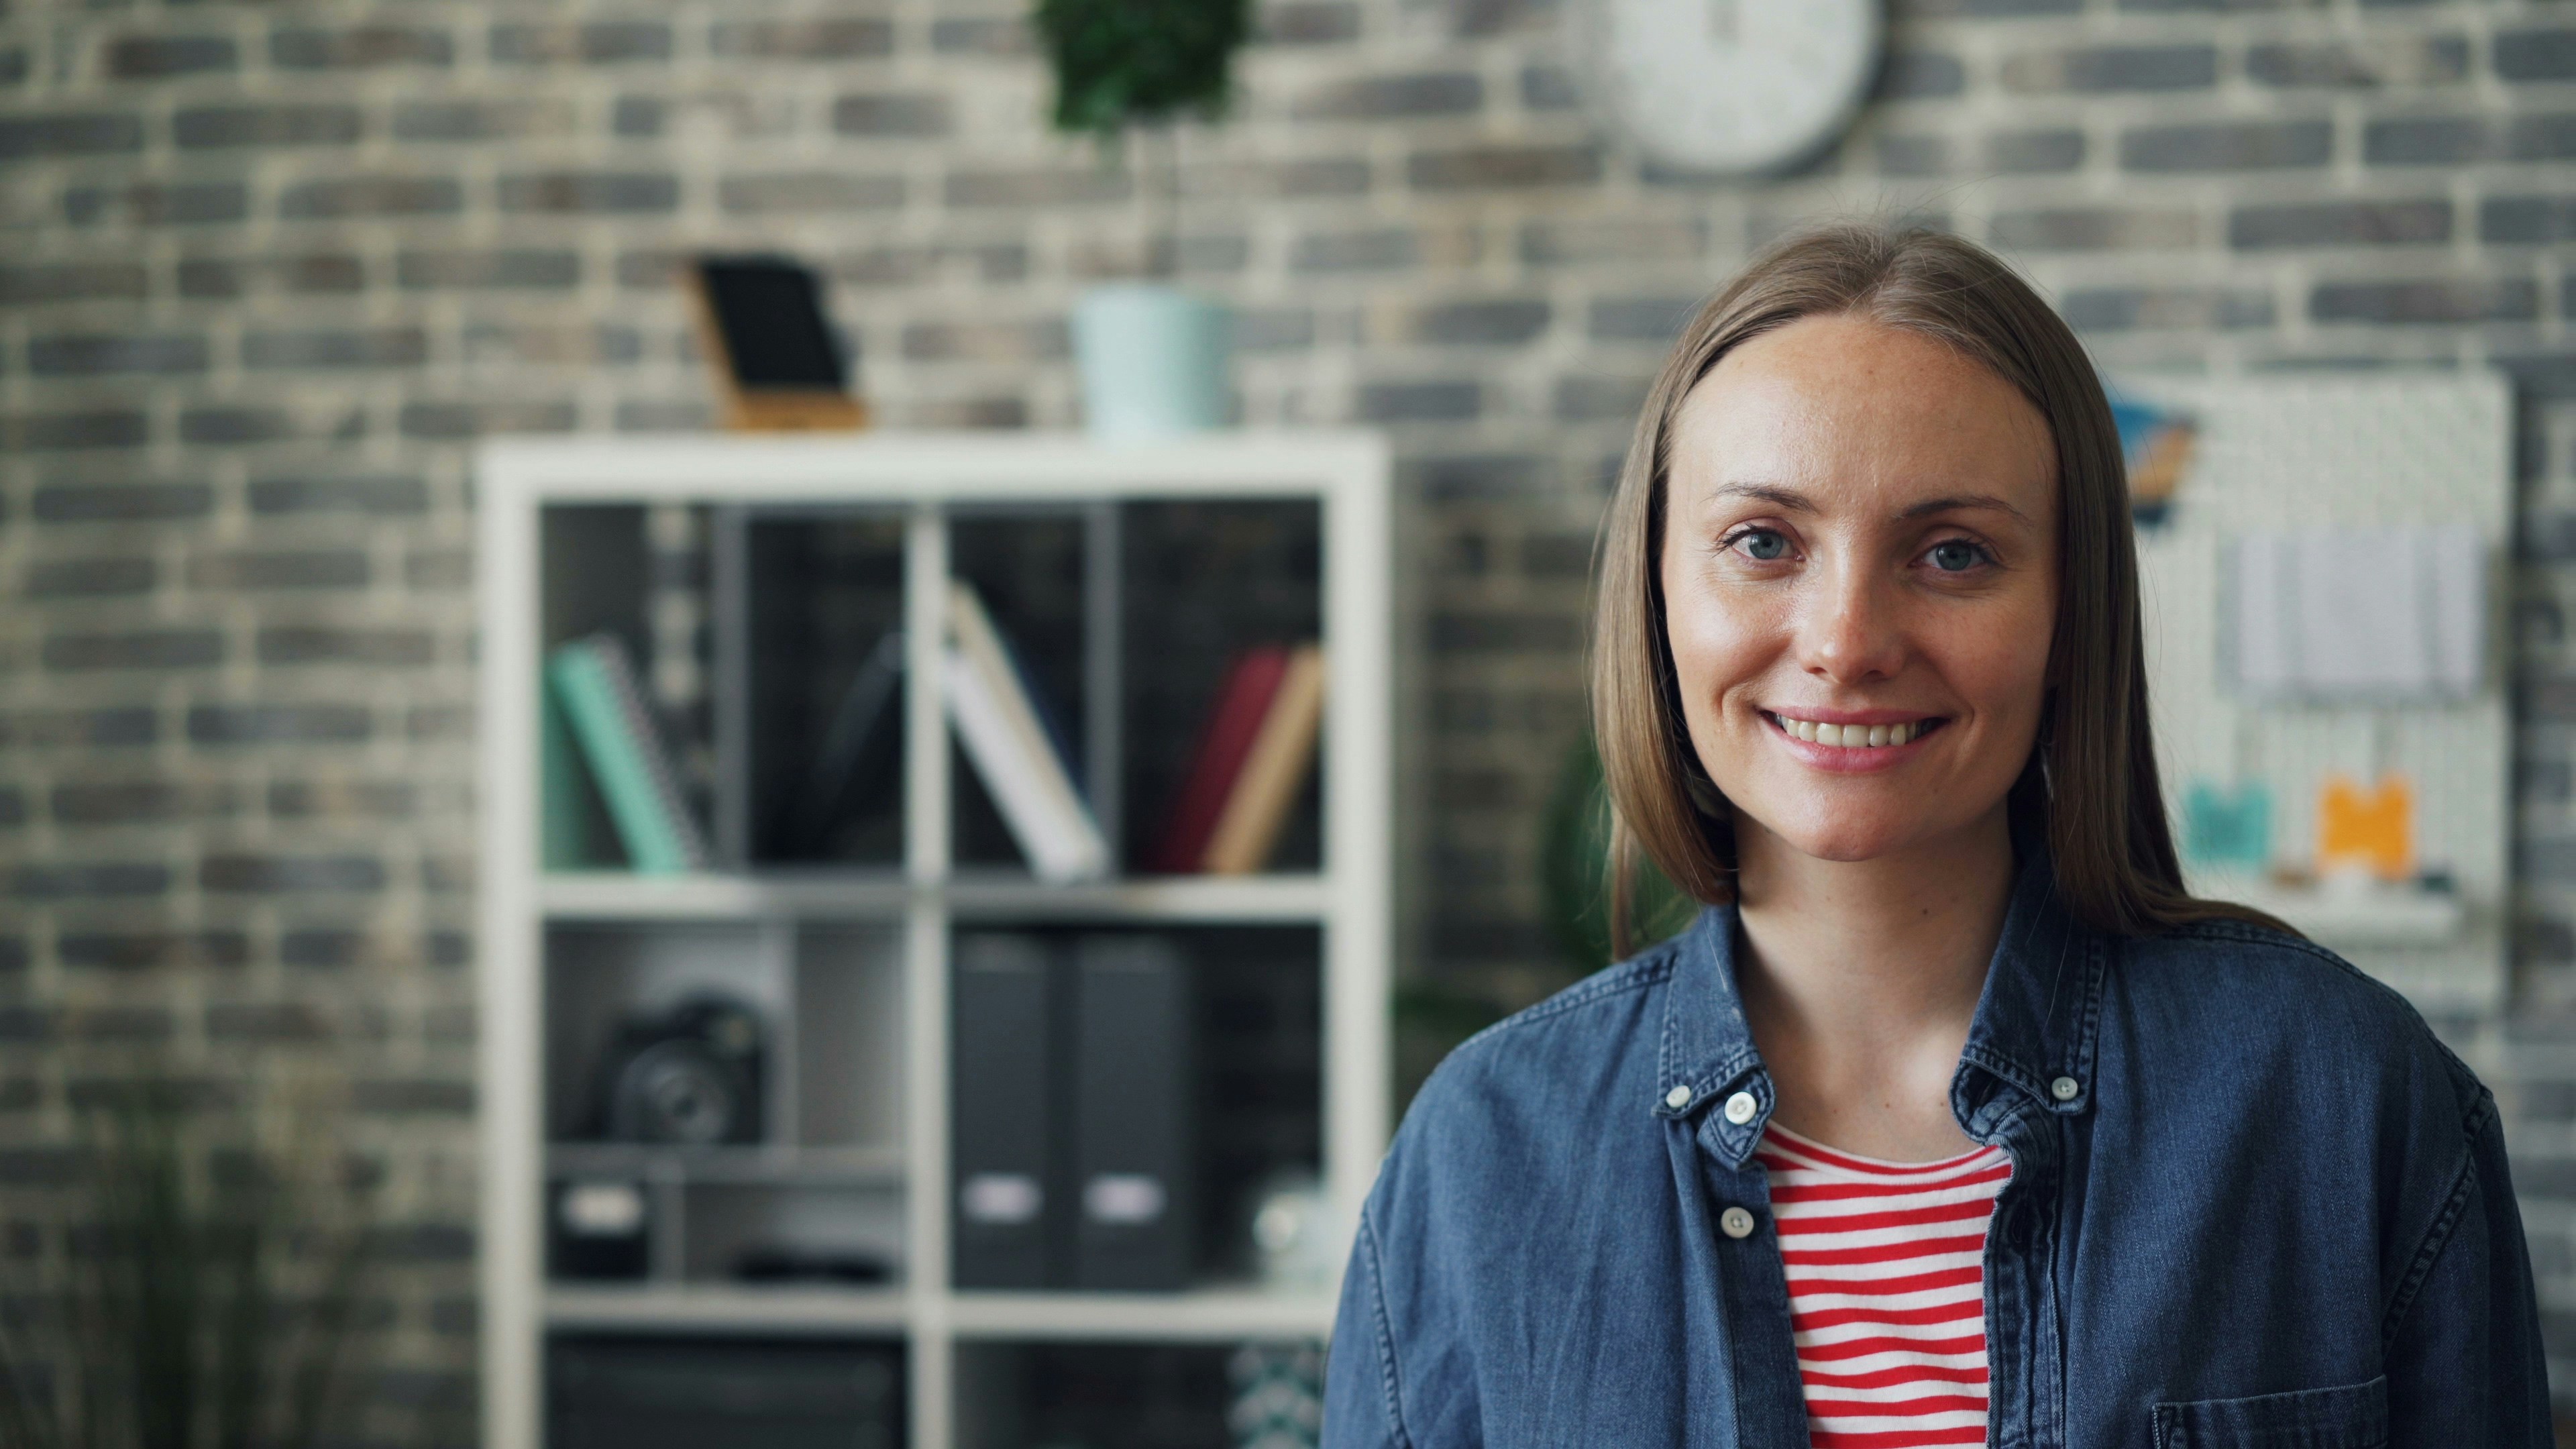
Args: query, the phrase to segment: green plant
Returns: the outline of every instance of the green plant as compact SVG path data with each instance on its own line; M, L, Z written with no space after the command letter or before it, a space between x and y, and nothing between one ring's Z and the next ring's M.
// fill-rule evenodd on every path
M1130 125L1162 123L1192 112L1210 120L1222 114L1231 96L1230 59L1249 34L1249 0L1036 0L1033 19L1051 62L1057 84L1053 122L1060 130L1092 134L1111 145Z
M1545 819L1541 847L1541 882L1550 930L1575 966L1587 973L1613 960L1611 812L1601 764L1593 738L1587 732L1569 751ZM1699 906L1640 853L1636 858L1629 907L1629 939L1632 951L1676 934L1694 920Z
M44 1254L16 1265L37 1281L12 1285L8 1299L22 1311L0 1315L0 1444L38 1449L312 1449L349 1367L349 1329L366 1269L367 1237L361 1195L331 1177L334 1166L314 1149L331 1138L303 1112L279 1113L275 1145L261 1145L247 1115L219 1114L197 1121L170 1084L146 1081L119 1092L81 1117L81 1174L63 1201L58 1274L48 1275Z

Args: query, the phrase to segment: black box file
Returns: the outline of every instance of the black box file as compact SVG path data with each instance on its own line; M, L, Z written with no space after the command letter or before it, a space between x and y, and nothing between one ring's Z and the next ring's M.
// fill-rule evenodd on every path
M952 997L952 1280L960 1288L1033 1289L1060 1285L1066 1275L1060 1245L1065 1218L1061 1139L1061 1097L1054 953L1043 937L973 933L957 938Z
M1185 1287L1191 1272L1195 1205L1190 1158L1191 1014L1187 963L1171 942L1152 936L1087 936L1078 939L1073 954L1073 1159L1076 1188L1075 1285L1084 1289L1167 1291Z
M709 1446L756 1445L763 1449L902 1449L906 1443L903 1348L882 1342L582 1336L553 1338L548 1345L548 1449L705 1449Z

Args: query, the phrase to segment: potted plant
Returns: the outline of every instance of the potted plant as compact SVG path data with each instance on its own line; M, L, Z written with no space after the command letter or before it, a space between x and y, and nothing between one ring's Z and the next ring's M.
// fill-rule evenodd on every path
M1053 124L1061 131L1094 136L1111 155L1126 141L1161 140L1165 166L1137 165L1137 196L1147 215L1147 270L1167 277L1177 248L1177 127L1191 116L1212 120L1222 115L1231 95L1231 61L1249 31L1249 0L1036 0L1033 21L1057 80ZM1150 437L1201 430L1223 423L1228 400L1229 317L1222 306L1158 279L1094 286L1076 303L1073 332L1089 427L1099 437Z

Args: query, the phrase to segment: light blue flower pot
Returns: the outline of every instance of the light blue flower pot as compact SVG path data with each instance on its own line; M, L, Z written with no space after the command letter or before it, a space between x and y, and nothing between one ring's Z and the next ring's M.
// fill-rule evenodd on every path
M1224 306L1160 284L1122 283L1093 287L1078 300L1073 321L1073 334L1089 432L1101 438L1135 439L1169 436L1218 428L1226 422L1229 402L1231 318Z

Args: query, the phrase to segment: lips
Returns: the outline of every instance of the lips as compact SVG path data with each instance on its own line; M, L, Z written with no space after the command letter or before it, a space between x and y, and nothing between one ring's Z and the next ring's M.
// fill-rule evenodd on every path
M1781 731L1802 742L1849 750L1882 749L1905 745L1940 727L1945 721L1939 717L1898 718L1874 720L1855 718L1842 723L1807 719L1765 710L1764 718Z

